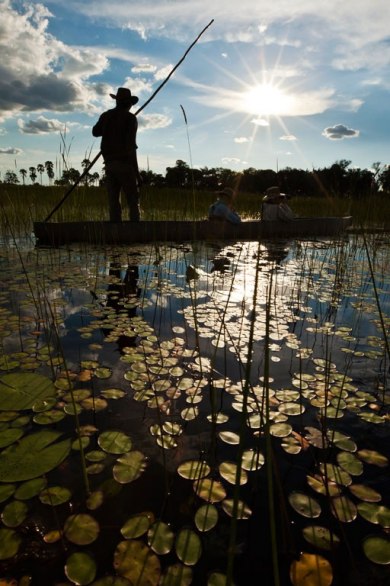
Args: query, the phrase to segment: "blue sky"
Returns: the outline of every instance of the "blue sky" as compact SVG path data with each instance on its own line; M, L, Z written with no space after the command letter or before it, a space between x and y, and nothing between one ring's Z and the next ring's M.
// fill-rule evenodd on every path
M0 26L0 172L17 171L51 160L58 175L62 170L61 153L65 152L68 165L80 169L83 158L92 159L99 151L99 140L92 137L91 128L102 111L115 105L109 95L122 85L128 87L140 98L136 108L142 106L161 83L204 27L215 19L169 81L139 116L138 153L140 167L162 174L180 158L194 167L225 167L239 171L251 167L259 169L292 167L306 169L328 166L340 159L350 160L353 167L370 168L373 162L390 163L390 3L386 0L328 0L324 3L310 0L192 0L151 0L127 1L49 0L41 3L0 0L1 13ZM101 172L100 160L94 170ZM188 119L185 124L181 105Z

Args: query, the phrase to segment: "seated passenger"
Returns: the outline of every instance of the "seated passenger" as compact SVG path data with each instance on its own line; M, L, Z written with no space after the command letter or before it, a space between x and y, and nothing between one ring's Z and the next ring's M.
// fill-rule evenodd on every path
M279 186L272 186L266 190L266 194L263 199L261 212L262 220L269 221L292 221L296 216L286 202L287 197L286 194L280 192Z
M208 212L208 216L209 220L218 220L227 221L233 224L237 224L241 222L241 218L235 211L232 206L235 197L235 193L233 189L229 188L225 188L222 190L217 192L218 198L216 202L211 205Z

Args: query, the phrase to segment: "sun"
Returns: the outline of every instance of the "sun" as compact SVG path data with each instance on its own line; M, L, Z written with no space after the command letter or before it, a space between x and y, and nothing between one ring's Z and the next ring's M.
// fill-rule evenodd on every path
M242 94L242 109L248 113L260 116L276 116L287 115L292 112L293 103L293 99L273 84L264 83L253 87Z

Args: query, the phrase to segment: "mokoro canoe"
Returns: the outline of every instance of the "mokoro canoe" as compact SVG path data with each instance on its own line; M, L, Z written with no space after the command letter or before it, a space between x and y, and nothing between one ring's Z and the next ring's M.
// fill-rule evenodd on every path
M270 221L244 221L237 225L233 225L226 222L205 220L195 221L144 221L136 222L124 221L120 223L105 221L55 222L34 222L34 233L38 244L60 245L72 242L87 242L97 244L111 244L166 241L182 242L196 240L257 240L270 238L331 236L341 234L351 223L353 219L349 216L344 217L324 217L298 218L288 222Z

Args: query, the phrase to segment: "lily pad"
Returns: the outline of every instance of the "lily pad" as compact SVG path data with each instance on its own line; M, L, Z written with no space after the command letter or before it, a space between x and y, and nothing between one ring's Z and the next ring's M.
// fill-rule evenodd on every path
M210 468L208 464L204 461L198 460L188 460L179 465L177 471L180 476L187 479L194 480L202 478L206 476L210 473Z
M14 428L9 428L2 431L0 431L0 449L4 448L14 443L22 437L24 433L23 429Z
M294 586L331 586L333 579L333 574L331 565L326 559L319 555L305 553L301 553L299 560L292 562L290 569L290 579L293 585Z
M15 492L15 498L19 500L28 500L39 494L46 486L47 482L46 478L38 478L30 480L23 483L19 486Z
M68 540L78 545L87 545L94 542L97 538L99 533L99 525L95 519L90 515L81 513L69 516L66 520L64 526L64 533Z
M7 527L15 528L22 524L25 519L27 515L28 509L27 505L22 501L12 501L4 507L1 515L1 519L4 525Z
M120 431L105 431L100 434L98 438L98 443L102 450L108 453L115 454L123 454L130 451L132 446L132 442L129 436Z
M209 504L202 505L196 512L194 520L196 526L199 531L204 532L209 531L215 527L218 521L218 511L216 507L212 504L208 503Z
M252 513L252 511L246 503L240 500L238 500L237 504L237 508L235 517L240 520L249 519ZM222 507L225 512L228 516L233 517L234 513L234 499L224 499L222 503Z
M139 586L157 586L159 582L161 572L161 568L159 558L143 542L136 540L123 541L118 544L114 554L114 568L120 575L128 579L131 584L136 584Z
M290 504L294 509L298 513L303 516L309 518L315 518L320 516L321 512L321 507L317 501L313 498L309 496L304 493L298 491L294 491L288 495L288 499Z
M22 539L13 529L4 528L0 528L0 560L4 560L12 558L16 555L19 549Z
M154 514L151 512L143 512L143 513L135 515L129 518L121 528L121 532L124 538L129 539L135 539L145 534L149 529L151 525L154 521Z
M214 480L210 478L205 478L198 481L194 481L193 486L194 490L199 497L206 501L210 503L220 502L226 497L226 493L225 489L222 484L218 481Z
M357 509L360 515L365 519L371 523L381 525L385 529L390 529L390 509L383 505L379 505L375 503L363 502L357 505Z
M237 468L237 464L233 462L222 462L219 466L219 472L222 478L226 480L229 483L235 485L236 483ZM240 471L240 479L239 484L242 485L246 484L248 479L247 472L241 468Z
M168 567L165 572L160 582L160 586L190 586L193 582L193 573L191 568L180 563L176 563Z
M0 385L1 389L0 398L0 410L19 410L32 409L35 402L43 400L56 395L56 391L55 386L49 378L39 374L31 373L12 373L0 376Z
M141 476L146 467L146 458L140 451L131 451L118 458L113 468L113 476L115 480L121 484L126 484L134 481Z
M357 516L357 510L356 506L348 497L344 496L339 496L331 499L331 510L333 514L339 521L347 523L351 522L355 520Z
M65 567L65 573L68 579L74 584L82 586L90 584L94 579L96 575L96 563L92 557L88 554L83 552L75 552L68 557Z
M39 432L31 434L23 438L17 444L7 447L0 455L0 481L14 482L28 480L42 476L62 463L65 458L69 455L71 447L71 440L69 439L54 443L62 434L58 432L49 430L43 430Z
M192 566L196 564L200 558L202 551L202 546L201 541L199 537L193 530L189 529L182 529L177 536L175 543L175 547L176 553L180 561L182 561L185 565Z
M161 521L157 521L152 525L148 531L147 537L149 546L155 553L159 555L163 555L168 554L171 550L174 540L174 534L169 525Z
M307 542L311 544L320 549L329 550L333 550L334 546L339 544L340 540L337 536L328 529L324 527L315 525L311 525L303 528L303 535Z
M363 544L363 549L366 556L371 562L381 565L390 565L390 540L384 536L369 536L364 539Z
M39 496L39 500L44 504L52 506L57 506L64 503L69 501L71 497L71 492L68 488L59 486L51 486L42 491Z

